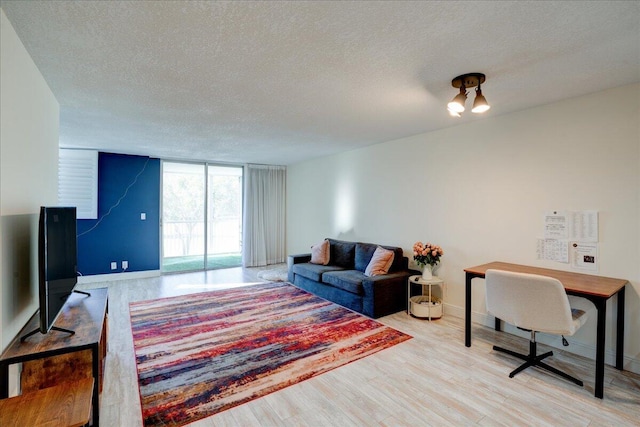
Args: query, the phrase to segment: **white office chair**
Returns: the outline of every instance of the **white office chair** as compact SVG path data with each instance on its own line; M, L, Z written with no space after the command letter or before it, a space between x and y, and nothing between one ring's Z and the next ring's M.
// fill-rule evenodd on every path
M571 309L567 295L561 282L554 278L538 275L488 269L485 278L487 311L492 315L517 327L531 332L529 355L522 354L496 346L492 347L494 350L506 353L526 361L522 365L509 374L510 379L529 366L537 366L554 373L583 387L582 381L546 364L542 360L552 355L552 351L537 356L536 347L536 332L550 333L559 335L568 336L573 335L586 321L587 316L583 310Z

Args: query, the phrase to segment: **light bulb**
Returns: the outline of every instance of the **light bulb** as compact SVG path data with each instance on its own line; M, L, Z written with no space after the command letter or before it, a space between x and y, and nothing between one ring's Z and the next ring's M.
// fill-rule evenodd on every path
M457 113L465 112L465 106L464 106L467 96L464 87L461 86L460 93L453 98L451 102L448 103L448 109Z
M481 113L485 112L490 109L490 106L487 102L485 98L482 94L482 92L479 86L476 90L476 97L475 97L473 106L472 111L474 113Z

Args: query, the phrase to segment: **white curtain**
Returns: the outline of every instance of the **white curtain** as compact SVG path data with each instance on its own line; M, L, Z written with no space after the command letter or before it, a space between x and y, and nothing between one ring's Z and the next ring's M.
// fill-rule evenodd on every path
M247 165L245 176L245 209L243 233L243 265L247 267L262 266L286 262L285 245L285 222L286 166Z

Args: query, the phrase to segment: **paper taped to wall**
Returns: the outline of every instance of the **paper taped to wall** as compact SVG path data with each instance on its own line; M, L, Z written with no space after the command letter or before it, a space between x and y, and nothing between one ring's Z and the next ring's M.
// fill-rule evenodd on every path
M598 242L598 212L593 210L587 210L585 211L550 211L544 214L544 239L567 239L582 242Z
M591 242L574 242L576 241L570 243L570 251L571 267L578 269L593 272L598 272L598 244Z
M537 259L548 260L559 262L568 263L569 261L569 243L567 240L553 239L537 239Z

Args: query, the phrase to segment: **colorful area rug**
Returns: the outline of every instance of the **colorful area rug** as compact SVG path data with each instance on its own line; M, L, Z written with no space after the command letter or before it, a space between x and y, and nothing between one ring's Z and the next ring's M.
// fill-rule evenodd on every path
M220 291L131 303L130 311L144 426L184 425L289 386L412 338L369 318L322 299L286 283L269 283Z

